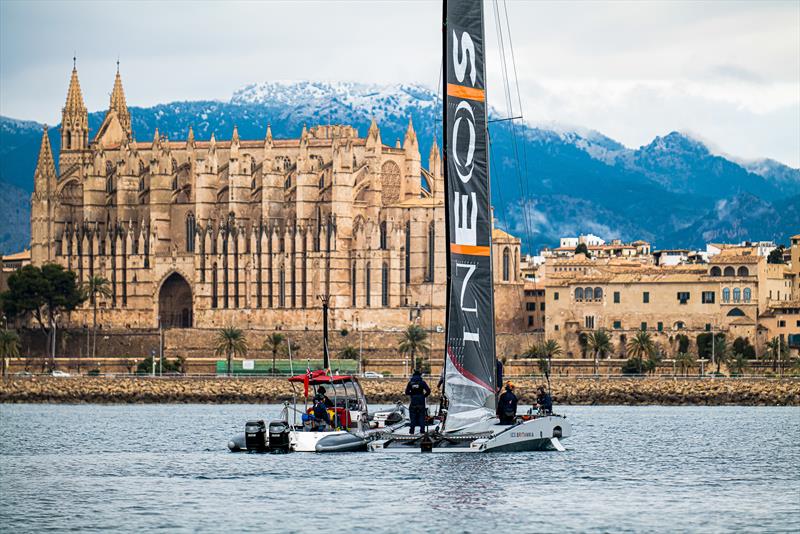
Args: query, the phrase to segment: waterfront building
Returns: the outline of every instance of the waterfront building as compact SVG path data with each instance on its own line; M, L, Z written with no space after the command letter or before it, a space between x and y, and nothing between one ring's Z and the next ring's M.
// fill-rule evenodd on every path
M331 321L336 328L398 328L416 320L427 326L443 326L446 275L442 159L435 141L424 169L416 133L410 121L401 146L386 146L374 120L363 138L352 125L305 126L297 139L275 139L268 124L263 139L241 139L234 125L228 140L197 141L190 127L185 139L175 140L156 133L151 141L135 139L120 73L116 73L108 109L99 130L91 135L77 71L73 68L62 118L58 172L46 131L42 138L31 203L32 261L35 266L54 261L76 272L81 282L96 274L109 279L112 298L99 300L100 322L110 328L200 327L209 328L231 325L260 328L321 327L319 295L330 295ZM502 232L494 245L498 330L518 328L522 283L519 274L520 240ZM65 319L74 326L90 323L88 304Z
M31 261L31 254L30 250L25 250L21 252L12 254L0 255L0 293L8 289L7 282L9 276L15 271L26 265L29 265Z
M633 260L594 261L579 253L570 259L547 260L545 283L545 335L561 343L567 354L579 355L581 351L579 340L582 335L602 328L610 333L620 352L624 353L624 345L631 336L642 330L649 331L665 348L673 345L678 334L684 334L693 339L701 333L711 331L726 332L732 340L738 337L748 338L754 345L762 346L765 340L780 333L769 323L762 323L760 316L769 310L779 310L793 296L796 267L769 263L756 247L737 246L723 249L706 264L651 265ZM800 239L793 239L792 254L798 254Z

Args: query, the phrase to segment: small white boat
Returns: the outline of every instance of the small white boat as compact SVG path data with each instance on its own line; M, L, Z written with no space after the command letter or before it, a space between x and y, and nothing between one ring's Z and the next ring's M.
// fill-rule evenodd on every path
M407 413L402 405L398 408L382 412L378 422L370 416L366 399L357 378L350 375L329 375L323 369L288 378L293 390L293 403L286 402L280 419L267 422L260 420L247 422L244 433L236 436L227 444L232 452L343 452L366 451L368 441L377 437L374 429L381 428L392 429L404 425L407 420ZM314 418L313 404L309 404L308 399L316 396L322 386L331 402L327 410L330 425ZM298 407L296 387L303 383L303 408Z

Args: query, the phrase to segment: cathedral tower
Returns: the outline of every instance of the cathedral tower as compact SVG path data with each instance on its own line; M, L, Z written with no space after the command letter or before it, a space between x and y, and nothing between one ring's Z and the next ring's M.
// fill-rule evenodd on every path
M61 134L61 148L59 166L63 169L70 165L81 161L81 151L88 148L88 113L83 99L78 77L77 69L74 63L65 105L62 111Z
M47 127L45 126L42 137L39 155L34 177L34 190L31 201L31 250L33 264L40 265L54 260L52 247L53 239L52 231L53 219L53 210L56 194L57 179L54 160L48 135Z

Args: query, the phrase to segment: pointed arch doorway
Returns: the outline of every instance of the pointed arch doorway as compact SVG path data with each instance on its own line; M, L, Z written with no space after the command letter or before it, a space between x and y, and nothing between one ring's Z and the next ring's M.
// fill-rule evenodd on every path
M193 324L192 293L191 287L184 277L174 271L164 281L159 292L159 317L163 328L191 328Z

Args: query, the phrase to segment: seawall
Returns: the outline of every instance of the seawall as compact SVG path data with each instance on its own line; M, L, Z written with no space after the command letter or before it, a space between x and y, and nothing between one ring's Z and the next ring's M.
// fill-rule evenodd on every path
M13 377L0 380L0 403L96 403L100 404L139 403L278 403L291 399L292 391L286 379L207 377L76 377L62 378L37 376L33 377ZM751 405L756 406L769 405L800 406L800 379L674 379L642 378L638 379L557 379L551 384L555 403L565 405ZM361 380L369 402L373 404L405 401L404 389L406 382L400 379ZM529 404L535 399L535 387L542 382L523 378L515 382L521 403ZM302 396L302 384L295 385L297 394ZM430 401L437 401L434 384L434 393Z

